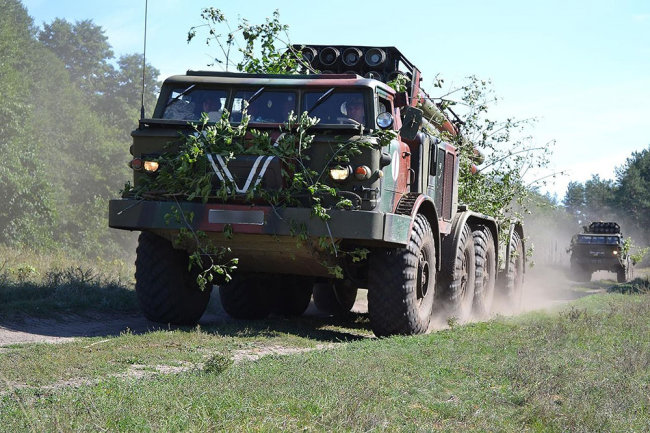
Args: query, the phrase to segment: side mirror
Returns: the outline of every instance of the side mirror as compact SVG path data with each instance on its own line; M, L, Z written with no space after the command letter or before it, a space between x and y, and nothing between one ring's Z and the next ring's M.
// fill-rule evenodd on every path
M408 106L403 111L402 126L400 130L400 134L404 139L409 140L414 140L416 137L421 125L422 121L423 114L421 110L417 108Z

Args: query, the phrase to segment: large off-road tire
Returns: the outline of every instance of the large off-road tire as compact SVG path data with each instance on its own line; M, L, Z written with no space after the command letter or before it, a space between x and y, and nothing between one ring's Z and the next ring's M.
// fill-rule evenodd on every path
M234 275L231 281L219 287L219 293L222 306L226 313L232 317L238 319L262 319L267 317L271 311L272 307L272 288L267 276L260 274L248 274L240 273Z
M473 305L475 290L475 276L476 278L474 239L469 225L464 224L459 236L456 248L443 258L440 277L441 287L439 294L439 298L442 302L446 314L457 319L461 322L467 320L471 316Z
M372 331L378 336L386 336L398 334L417 334L426 332L429 326L435 296L436 264L435 243L430 224L423 215L417 215L414 221L410 239L405 248L374 251L369 258L368 297L368 307Z
M312 296L313 279L308 277L292 275L279 275L271 280L270 295L273 299L271 311L276 314L289 317L296 317L302 315L308 307Z
M513 231L509 241L509 247L510 255L508 258L508 265L505 277L505 282L502 293L502 298L503 304L509 312L513 313L520 312L523 292L524 268L524 250L522 240L517 232Z
M581 266L577 264L572 263L571 265L569 278L573 281L580 282L590 282L592 275L592 271Z
M497 268L497 259L493 236L491 231L487 226L479 225L472 232L474 243L476 272L475 277L475 287L473 303L473 314L481 319L487 317L491 314L495 292Z
M170 241L149 232L142 232L139 237L137 250L135 278L136 282L135 287L138 301L142 312L147 319L157 322L179 325L192 325L196 323L204 312L209 301L212 285L206 286L205 290L200 290L196 281L198 271L188 271L189 254L185 251L174 249Z
M345 285L343 281L337 280L333 281L328 281L314 284L313 295L314 303L318 310L324 313L341 316L349 313L355 303L358 290L357 288Z

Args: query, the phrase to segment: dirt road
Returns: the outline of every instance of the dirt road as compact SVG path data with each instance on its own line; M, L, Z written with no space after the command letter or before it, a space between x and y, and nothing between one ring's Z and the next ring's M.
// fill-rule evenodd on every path
M111 315L71 316L44 319L25 317L22 321L0 322L0 346L22 343L33 343L38 342L55 343L69 341L77 337L117 336L124 332L143 333L155 330L168 329L167 326L151 322L137 314L124 314L116 313ZM613 274L603 272L595 273L591 283L573 283L566 278L561 270L547 267L540 267L527 270L522 307L523 311L552 308L583 296L604 292L606 287L612 284ZM217 326L234 321L225 314L221 307L217 290L215 290L207 310L200 322L200 326ZM367 312L367 302L365 296L359 296L352 311L363 313ZM312 303L305 314L316 316L321 315Z

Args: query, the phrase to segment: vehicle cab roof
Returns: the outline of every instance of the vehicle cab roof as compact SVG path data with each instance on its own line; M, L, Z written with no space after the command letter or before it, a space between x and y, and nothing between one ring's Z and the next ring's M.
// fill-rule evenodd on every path
M267 85L296 88L313 87L356 87L379 88L391 94L395 93L394 89L382 82L374 79L366 78L353 74L256 74L225 72L199 71L187 71L187 75L176 75L168 77L164 82L163 86L181 86L194 84L209 85L244 86L252 86Z

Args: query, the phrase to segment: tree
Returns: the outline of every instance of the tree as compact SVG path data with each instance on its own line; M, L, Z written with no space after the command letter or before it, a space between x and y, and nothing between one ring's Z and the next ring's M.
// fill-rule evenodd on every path
M623 210L625 214L632 218L636 226L647 232L647 228L650 227L650 146L640 152L634 152L626 161L622 167L617 168L616 173L616 202L619 208Z
M35 30L31 19L20 2L15 0L0 0L0 78L0 93L2 100L0 107L0 152L2 156L0 168L0 233L5 242L10 243L23 242L28 243L43 242L42 229L47 229L53 221L53 209L49 185L44 178L44 167L38 142L30 135L33 104L31 98L34 88L30 73L36 69L42 53L34 39Z
M205 41L208 46L216 44L220 53L214 59L215 63L224 67L226 71L231 67L235 67L239 72L279 74L294 73L309 66L301 62L302 54L294 51L289 41L288 32L288 26L279 22L279 10L274 10L272 18L267 18L264 24L253 25L246 19L240 18L237 25L233 30L222 11L213 7L202 9L201 17L204 23L190 28L187 37L188 44L196 37L199 30L207 30ZM219 30L220 26L227 29L225 35ZM294 55L284 55L288 51L292 51ZM239 55L238 60L232 60L235 55Z
M563 203L566 208L567 208L568 212L574 215L578 218L584 213L585 201L585 193L584 186L580 182L572 181L568 184Z
M38 38L41 43L57 55L63 62L70 75L71 80L76 83L88 97L96 97L97 92L101 93L106 84L106 80L112 70L109 60L113 57L113 53L102 28L96 25L90 20L78 21L72 24L63 19L56 18L52 23L43 25L43 29L38 33Z
M150 117L156 102L156 96L160 89L160 84L157 78L161 72L150 64L146 64L143 89L143 74L142 70L143 58L141 54L122 55L117 62L118 68L112 71L105 90L105 96L101 102L97 104L96 110L109 116L108 122L127 134L137 126L137 120L140 116L141 101L145 104L145 115Z
M536 120L509 118L501 121L489 118L489 108L497 101L489 82L471 75L464 86L448 91L446 95L434 99L442 110L448 110L455 107L450 117L456 117L456 111L464 111L459 114L457 124L462 134L456 137L449 137L443 133L443 139L450 140L458 147L460 155L459 191L459 201L470 206L474 210L497 217L507 224L510 218L523 220L523 214L527 213L534 189L555 173L530 181L525 180L530 171L543 169L547 166L552 149L552 142L541 146L535 146L531 136L525 134L525 130ZM457 92L461 96L456 100L452 100L449 96ZM485 159L479 167L473 166L478 159ZM435 87L442 88L442 79ZM477 153L483 156L477 159Z
M597 174L584 183L584 193L588 216L590 220L606 220L614 218L613 207L615 199L615 192L614 181L601 179Z

